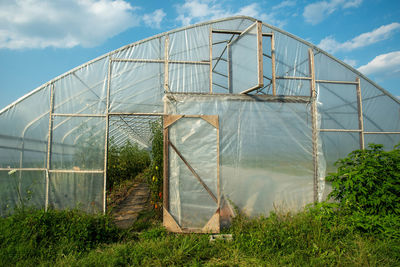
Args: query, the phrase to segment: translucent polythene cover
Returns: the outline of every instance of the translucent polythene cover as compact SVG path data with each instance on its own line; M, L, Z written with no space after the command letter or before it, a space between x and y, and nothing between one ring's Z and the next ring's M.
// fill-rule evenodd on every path
M228 54L231 70L232 77L230 86L232 92L237 94L250 88L254 87L258 85L258 68L257 45L257 29L256 24L254 24L241 35L234 38L230 43L228 47Z
M77 207L87 212L100 212L103 208L103 195L102 193L104 189L103 178L103 174L77 173L53 173L50 175L49 196L49 206L53 208L60 209L73 208Z
M232 202L249 215L267 214L276 207L297 210L313 200L313 177L311 127L307 109L308 107L304 104L275 103L233 100L225 97L195 97L185 96L175 100L167 98L167 109L169 113L178 114L195 114L218 115L220 124L220 170L221 192L222 197ZM204 154L191 154L194 162ZM192 134L196 134L196 129L192 129ZM204 153L208 153L209 149L204 149Z
M0 193L1 197L0 208L0 216L5 216L10 214L16 206L25 205L23 206L29 207L44 208L45 202L46 175L44 171L18 171L16 172L0 171Z
M170 188L169 201L170 213L182 228L203 228L219 207L214 200L180 157L175 150L169 147L169 167L170 171L169 182ZM218 174L217 147L218 141L216 128L201 118L182 118L169 127L169 135L170 141L211 191L215 197L218 197L217 184Z

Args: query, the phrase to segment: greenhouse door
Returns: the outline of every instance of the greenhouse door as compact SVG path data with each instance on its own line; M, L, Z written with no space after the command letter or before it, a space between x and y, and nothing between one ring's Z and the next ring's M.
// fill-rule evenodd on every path
M175 232L219 232L220 227L219 220L219 205L220 201L219 186L219 127L218 116L203 116L169 115L164 117L164 195L163 224L169 230Z

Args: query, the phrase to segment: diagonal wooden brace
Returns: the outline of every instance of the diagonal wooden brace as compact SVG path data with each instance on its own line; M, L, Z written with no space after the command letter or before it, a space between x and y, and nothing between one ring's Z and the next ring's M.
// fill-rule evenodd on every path
M178 150L173 143L171 143L168 139L168 143L173 149L181 159L186 165L192 173L206 190L216 203L218 203L218 201L216 197L209 188L195 171L186 160L183 156Z

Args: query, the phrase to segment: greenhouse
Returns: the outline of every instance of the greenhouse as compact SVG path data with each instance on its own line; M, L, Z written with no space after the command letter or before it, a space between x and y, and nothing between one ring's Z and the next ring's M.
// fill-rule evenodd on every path
M163 121L164 153L163 223L167 229L177 232L216 232L233 217L235 207L249 216L265 215L277 208L296 211L308 204L325 198L329 188L324 179L326 174L335 170L334 162L355 149L362 149L370 143L382 144L389 149L400 142L399 100L351 67L311 44L289 33L250 17L240 16L211 21L174 30L130 44L86 63L44 84L0 111L0 215L4 216L21 203L45 209L51 208L62 209L78 207L88 212L106 212L107 160L108 146L111 139L118 144L132 142L144 148L151 147L151 122Z

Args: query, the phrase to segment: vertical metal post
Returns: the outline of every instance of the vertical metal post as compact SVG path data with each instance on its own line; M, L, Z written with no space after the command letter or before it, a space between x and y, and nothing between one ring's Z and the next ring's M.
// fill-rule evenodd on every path
M167 35L165 40L164 63L164 88L166 92L169 92L169 36Z
M107 187L106 188L107 182L107 175L108 155L108 148L109 116L110 95L111 76L112 64L112 60L110 55L109 60L108 70L107 77L107 84L106 105L106 111L105 109L106 114L105 137L104 158L104 164L103 168L104 168L103 189L103 212L105 215L106 211L107 197L106 193Z
M272 31L271 40L271 52L272 70L272 86L273 96L277 95L276 94L276 73L275 52L275 47L274 34Z
M361 93L360 78L358 77L356 78L357 86L356 84L357 97L358 111L359 129L361 130L359 134L360 148L360 149L364 149L365 148L364 139L364 134L363 117L362 98Z
M209 32L209 58L210 62L209 79L209 92L211 95L213 91L212 88L212 75L213 71L212 54L212 45L213 47L212 40L212 27L210 27Z
M313 180L314 202L318 202L318 145L317 122L317 101L316 97L315 76L314 55L312 50L310 47L308 51L309 55L309 67L311 78L310 83L311 107L312 129L312 145L313 163L314 175Z
M49 175L49 171L51 167L51 160L52 140L52 131L53 121L54 101L54 83L52 83L50 89L50 104L49 117L48 138L47 154L46 171L46 182L45 203L45 208L46 212L48 210L49 200L49 182L50 178Z

